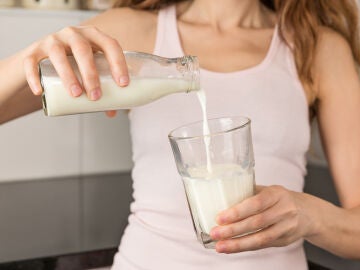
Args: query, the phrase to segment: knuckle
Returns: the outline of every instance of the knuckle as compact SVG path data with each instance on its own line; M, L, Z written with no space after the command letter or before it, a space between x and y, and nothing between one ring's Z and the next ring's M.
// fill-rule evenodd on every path
M126 60L120 58L116 60L115 59L113 63L114 65L114 70L117 70L119 73L124 74L128 72L128 68L126 62Z
M288 244L292 243L293 242L293 238L294 240L298 234L298 225L296 221L292 222L286 228L286 229L279 237L282 241Z
M265 220L263 215L256 215L258 216L254 217L252 222L251 223L252 228L262 228L264 226Z
M264 204L263 200L261 196L255 196L254 198L253 196L252 203L253 205L256 210L259 210L263 208Z
M284 187L279 185L274 185L270 187L272 188L272 190L276 192L280 192L280 193L285 191Z
M283 186L277 185L275 185L270 187L272 195L276 196L281 199L284 200L292 200L290 192L285 188Z
M224 237L229 237L235 234L235 229L231 226L229 226L229 228L228 226L224 232Z
M101 32L96 26L92 25L85 25L77 27L77 30L84 33L91 34L96 34L100 32Z
M100 83L99 78L96 72L91 71L89 72L85 75L85 80L87 83L88 88L98 87Z
M259 234L256 238L256 246L259 248L270 246L268 245L273 241L273 237L269 234Z
M228 213L228 215L232 220L236 220L234 219L238 218L239 214L238 216L238 211L236 207L232 208L231 208Z
M74 35L78 33L77 28L72 26L68 26L64 28L60 31L60 32L66 35Z
M44 40L40 40L40 41L35 42L30 46L27 55L26 53L26 57L34 57L40 53L42 52L42 48Z
M98 78L97 74L93 71L88 71L85 77L87 81L91 81L92 82L97 80Z
M87 56L91 54L91 55L93 54L92 49L89 43L84 41L77 41L74 45L74 50L76 50L76 54L80 55L81 56Z
M52 55L60 53L64 51L65 49L63 45L56 37L52 36L50 36L46 41L46 50L48 55Z
M35 58L33 54L32 54L25 56L25 58L23 60L23 64L25 68L27 68L32 67L35 63Z
M121 48L119 43L117 39L110 37L108 37L108 45L111 47L116 48L118 48L116 49Z
M299 220L297 219L293 221L290 225L288 229L288 235L294 235L297 231L298 226L299 228Z
M255 246L256 248L260 248L264 245L265 241L265 238L261 235L257 235L254 240L255 242Z
M45 38L45 42L47 46L51 48L52 45L56 43L58 43L58 39L55 34L51 34L49 35Z
M97 33L101 31L97 28L97 27L93 25L90 25L86 27L83 29L90 31L90 32L94 32Z
M65 50L65 49L60 43L56 42L52 44L49 49L50 49L49 54L49 56L59 54L64 52Z
M298 216L298 210L296 206L295 205L291 205L290 207L289 205L289 208L287 212L287 215L290 217L294 217Z
M236 241L231 245L230 246L228 253L232 252L236 252L241 251L243 247L242 246L240 242L241 241Z

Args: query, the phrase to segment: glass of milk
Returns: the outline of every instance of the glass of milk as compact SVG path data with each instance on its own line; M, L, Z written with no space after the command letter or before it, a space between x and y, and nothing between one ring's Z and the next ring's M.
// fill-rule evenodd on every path
M217 214L222 211L229 208L254 194L255 187L254 172L254 159L251 134L250 119L243 117L225 117L227 118L209 119L208 122L210 133L204 133L203 125L203 121L198 122L177 128L169 134L169 139L174 155L178 171L182 178L184 186L188 204L197 238L206 248L215 248L215 243L210 237L210 232L213 227L217 226L216 219Z

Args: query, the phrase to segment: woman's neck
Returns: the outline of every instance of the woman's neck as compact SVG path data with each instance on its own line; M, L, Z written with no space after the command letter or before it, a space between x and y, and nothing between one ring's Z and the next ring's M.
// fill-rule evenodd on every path
M181 20L199 24L205 24L210 26L218 31L225 31L229 29L241 27L242 28L264 28L273 26L273 21L269 15L272 13L262 5L259 0L193 0L184 5L183 13L181 11Z

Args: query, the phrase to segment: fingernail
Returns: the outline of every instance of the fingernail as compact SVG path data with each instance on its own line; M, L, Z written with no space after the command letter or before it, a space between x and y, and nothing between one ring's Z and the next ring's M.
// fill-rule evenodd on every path
M90 94L91 101L92 100L94 101L97 100L101 97L101 93L100 88L95 88L97 89L92 90Z
M220 238L220 231L216 229L213 229L210 233L210 237L215 240Z
M122 76L120 76L119 81L120 86L127 86L129 82L129 77L124 75Z
M81 95L82 91L82 89L77 85L73 85L71 88L71 92L73 96L77 97L77 96Z

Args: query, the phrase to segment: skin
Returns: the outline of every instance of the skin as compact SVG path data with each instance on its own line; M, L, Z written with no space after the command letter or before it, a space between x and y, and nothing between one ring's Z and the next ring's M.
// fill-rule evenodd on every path
M318 118L324 147L342 206L338 207L314 196L288 190L281 186L257 187L257 194L219 214L217 218L218 226L211 231L211 237L217 241L216 250L223 253L232 253L271 247L285 246L301 238L344 258L360 259L360 82L350 47L340 35L329 29L320 29L320 40L317 48L314 69L315 86L314 90L319 101ZM121 86L126 86L129 81L122 50L136 50L152 53L155 44L157 16L156 12L136 11L127 8L110 10L86 22L80 27L68 27L36 42L22 51L0 62L0 74L7 74L0 78L0 124L41 108L38 96L41 92L37 71L37 63L46 56L51 58L70 94L78 97L85 90L91 100L101 99L101 91L92 56L93 52L100 50L108 57L114 80ZM198 56L203 68L219 72L228 72L248 68L261 62L267 53L275 21L275 15L260 5L259 1L251 0L196 0L178 5L178 27L184 52ZM79 60L84 85L80 85L63 57L70 52ZM240 238L230 239L237 235L258 230L262 230ZM202 40L207 40L212 46L202 46ZM221 49L221 62L215 57Z

